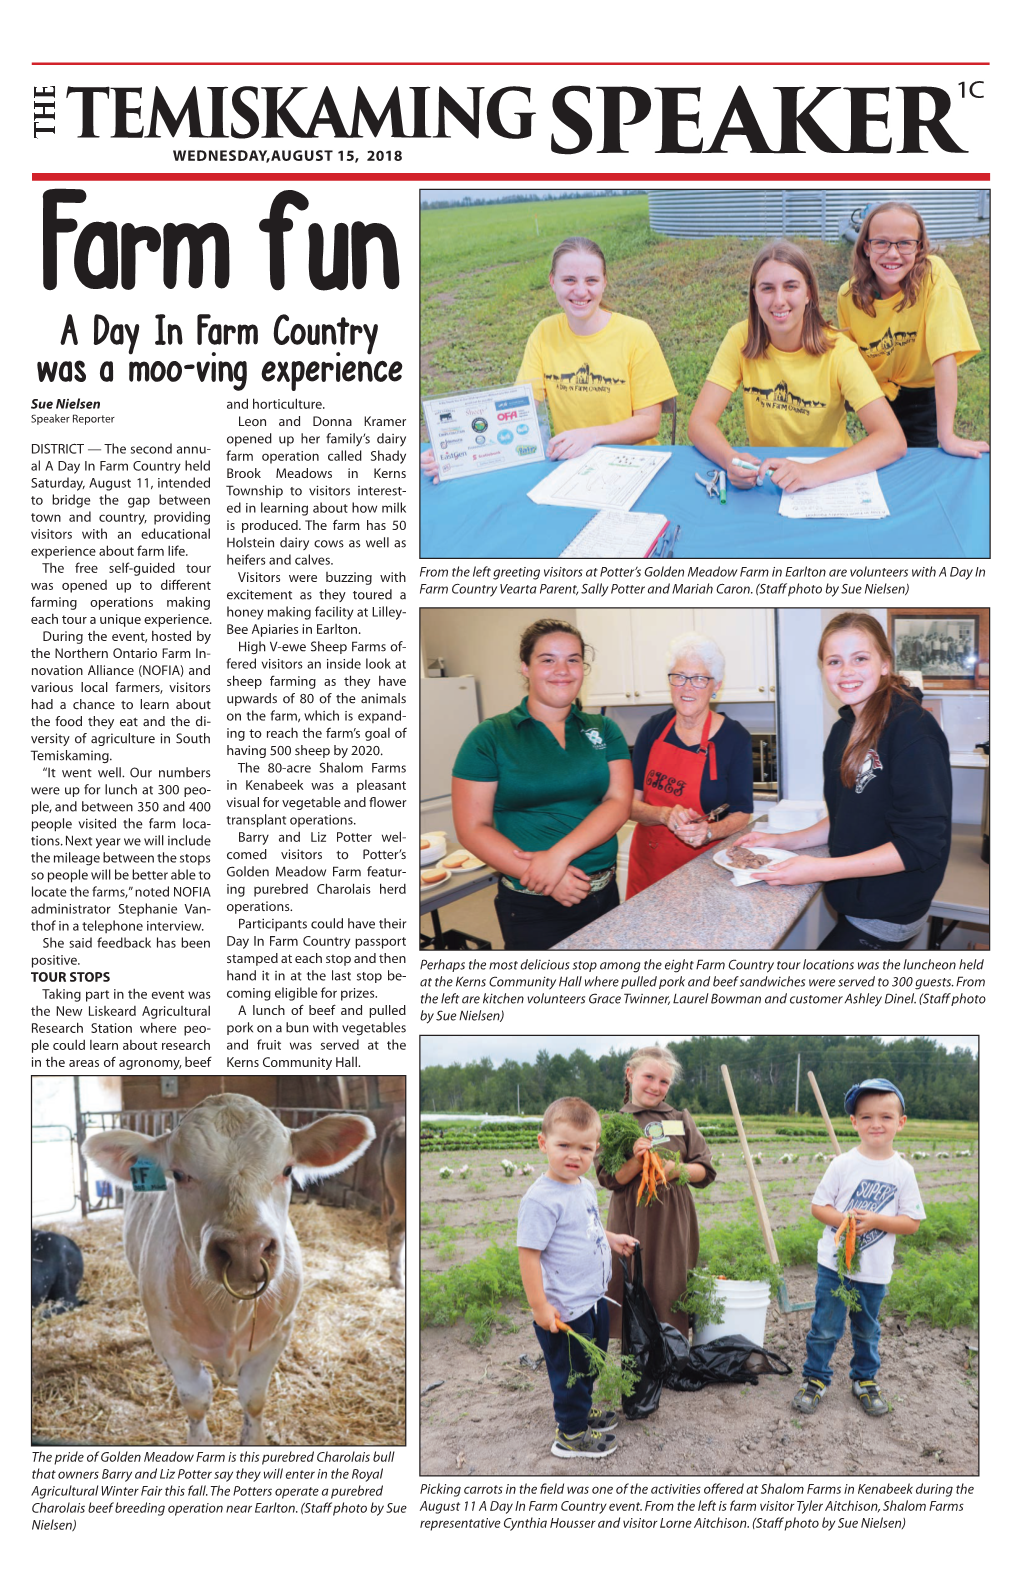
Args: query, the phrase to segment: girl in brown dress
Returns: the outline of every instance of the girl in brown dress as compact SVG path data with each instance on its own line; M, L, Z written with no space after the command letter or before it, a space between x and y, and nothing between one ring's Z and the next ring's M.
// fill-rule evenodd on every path
M599 1184L612 1193L606 1230L638 1237L641 1245L644 1284L660 1321L672 1324L687 1336L689 1332L687 1314L673 1311L672 1304L686 1292L688 1274L697 1264L699 1245L698 1224L690 1188L707 1188L717 1177L706 1145L688 1110L678 1110L665 1103L670 1087L682 1070L670 1050L654 1047L635 1050L625 1067L627 1100L620 1111L634 1116L643 1128L656 1123L665 1127L669 1145L656 1147L669 1179L682 1163L688 1170L690 1186L671 1186L659 1195L662 1201L638 1208L637 1196L644 1152L653 1146L651 1137L636 1141L633 1155L613 1177L598 1164L596 1170ZM620 1304L622 1300L623 1270L617 1258L607 1294L610 1300L610 1337L621 1336Z

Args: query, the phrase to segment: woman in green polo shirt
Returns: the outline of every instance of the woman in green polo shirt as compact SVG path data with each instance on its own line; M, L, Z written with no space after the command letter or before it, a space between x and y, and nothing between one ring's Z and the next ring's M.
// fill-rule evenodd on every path
M496 889L496 912L506 949L547 949L619 904L615 873L618 831L630 814L633 780L628 747L618 726L605 716L581 712L578 701L586 670L584 641L577 628L557 620L541 619L522 634L519 656L528 691L517 709L488 719L473 730L458 752L451 786L454 823L461 844L502 874Z

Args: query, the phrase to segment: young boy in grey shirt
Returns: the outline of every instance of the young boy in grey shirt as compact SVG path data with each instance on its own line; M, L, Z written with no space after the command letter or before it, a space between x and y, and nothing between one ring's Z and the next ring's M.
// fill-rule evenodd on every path
M610 1276L612 1250L629 1258L637 1241L632 1237L607 1233L602 1226L595 1187L584 1177L594 1160L601 1129L599 1114L583 1100L571 1096L554 1102L545 1113L538 1142L547 1159L547 1170L528 1190L519 1207L517 1240L522 1279L552 1389L556 1431L551 1450L556 1456L605 1456L616 1450L615 1436L604 1431L616 1421L616 1414L592 1407L593 1375L587 1374L583 1360L571 1365L571 1336L557 1329L557 1317L605 1351L608 1343L609 1315L604 1295Z

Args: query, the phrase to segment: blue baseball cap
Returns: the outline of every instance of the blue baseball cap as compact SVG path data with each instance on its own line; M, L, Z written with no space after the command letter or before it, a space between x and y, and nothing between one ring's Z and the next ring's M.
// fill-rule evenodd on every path
M891 1093L897 1096L905 1115L905 1101L899 1088L889 1080L882 1078L873 1078L852 1086L846 1093L844 1097L844 1110L849 1115L853 1115L859 1098L862 1093L873 1092Z

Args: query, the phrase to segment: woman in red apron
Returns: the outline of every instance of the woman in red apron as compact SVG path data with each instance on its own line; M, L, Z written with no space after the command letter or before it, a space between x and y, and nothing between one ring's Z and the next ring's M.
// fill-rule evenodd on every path
M726 670L724 656L715 642L694 632L679 638L670 649L669 678L673 709L650 719L641 730L634 750L635 792L631 815L638 824L630 844L627 896L628 900L696 857L710 845L746 827L753 809L752 742L743 726L710 709ZM730 808L724 817L712 824L704 818L723 804Z

